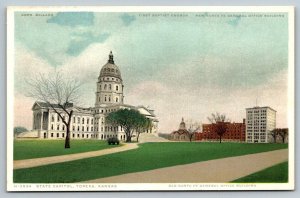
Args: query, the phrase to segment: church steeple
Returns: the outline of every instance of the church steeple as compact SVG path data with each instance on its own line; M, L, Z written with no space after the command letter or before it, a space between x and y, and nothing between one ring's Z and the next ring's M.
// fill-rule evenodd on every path
M113 56L112 51L110 51L108 63L114 64Z

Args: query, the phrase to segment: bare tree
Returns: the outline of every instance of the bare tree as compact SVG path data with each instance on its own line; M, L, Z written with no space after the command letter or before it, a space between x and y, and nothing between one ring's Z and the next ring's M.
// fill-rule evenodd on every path
M56 72L47 76L41 73L32 78L27 80L29 87L29 91L28 95L33 98L37 100L42 101L48 104L51 108L61 119L63 123L66 127L65 148L70 148L70 128L71 120L73 113L73 103L77 102L79 95L80 82L78 80L64 77L61 72ZM67 115L66 117L63 115Z
M220 143L222 142L222 137L225 133L227 129L227 122L231 122L230 121L226 116L225 114L221 114L217 112L216 114L212 113L211 116L212 117L207 117L207 119L211 122L214 127L217 134L218 134Z
M201 123L195 122L191 120L190 119L187 123L187 127L186 127L187 129L190 142L192 142L194 136L196 132L198 132L201 128Z

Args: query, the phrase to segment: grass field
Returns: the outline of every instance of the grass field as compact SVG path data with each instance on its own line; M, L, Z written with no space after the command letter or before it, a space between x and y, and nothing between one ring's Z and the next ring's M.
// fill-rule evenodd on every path
M288 182L288 162L284 162L279 164L278 164L258 172L252 174L234 181L232 182L236 183L254 183L252 182L259 183L284 183Z
M33 158L46 157L53 156L62 155L92 151L104 149L114 147L118 145L108 145L106 141L92 140L71 140L71 149L64 149L64 140L14 140L14 160L28 159Z
M74 161L25 169L19 169L14 171L14 182L25 183L55 183L59 182L63 183L76 182L111 176L135 172L150 170L158 168L209 160L233 156L237 156L268 151L287 148L287 144L256 144L234 143L207 143L174 142L170 143L149 143L141 144L138 149L107 155L92 158L88 158Z

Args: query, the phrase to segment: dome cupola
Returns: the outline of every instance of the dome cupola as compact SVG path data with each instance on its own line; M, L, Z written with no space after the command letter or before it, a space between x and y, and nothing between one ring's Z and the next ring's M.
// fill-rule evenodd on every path
M119 69L117 65L114 64L114 61L112 51L111 51L109 55L109 57L108 61L102 68L100 72L100 74L98 80L101 81L102 81L104 77L112 77L119 78L122 82L121 74Z

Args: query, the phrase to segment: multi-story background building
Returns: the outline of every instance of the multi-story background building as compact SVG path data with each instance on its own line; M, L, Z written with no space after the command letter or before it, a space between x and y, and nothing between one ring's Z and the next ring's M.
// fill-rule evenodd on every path
M112 126L106 123L105 118L111 112L126 108L129 109L135 109L152 121L152 128L144 132L149 133L157 133L158 121L154 113L154 110L152 110L143 106L135 106L124 104L124 94L123 96L124 86L120 71L117 65L115 65L112 52L110 52L108 62L102 67L98 78L97 85L95 102L95 106L87 108L80 107L70 103L68 108L73 110L72 120L70 130L71 128L71 138L94 138L104 140L110 137L117 137L121 140L125 140L125 135L124 130L120 127ZM32 107L33 115L33 132L36 132L36 137L41 138L64 138L66 134L65 130L65 126L60 118L50 105L54 106L56 111L62 112L62 109L56 104L50 104L36 101Z
M251 108L246 108L246 142L249 143L267 143L271 141L270 132L274 129L276 128L276 111L268 106L264 107L257 107L259 106Z
M226 131L222 137L222 140L229 141L233 141L244 142L245 140L245 127L246 129L245 123L245 119L243 119L243 123L234 123L236 122L230 123L231 122L226 122ZM202 141L219 141L219 136L216 131L216 127L215 124L203 124L202 127L202 132L198 133L195 134L195 140Z

